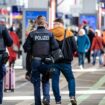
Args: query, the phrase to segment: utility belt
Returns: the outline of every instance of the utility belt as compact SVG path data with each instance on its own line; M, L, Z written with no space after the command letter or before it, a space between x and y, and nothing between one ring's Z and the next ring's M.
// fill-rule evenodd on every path
M33 57L32 55L32 59L40 61L46 64L50 64L53 63L53 59L50 57L42 57L44 58L38 57Z
M37 57L33 57L32 55L32 59L37 60L38 60L43 63L46 64L50 65L48 70L46 70L45 75L46 75L44 79L43 78L42 82L49 80L51 77L52 79L52 75L55 70L56 69L52 68L50 64L53 64L54 62L52 57L43 57L45 58Z
M32 56L32 59L41 61L43 59L40 57L36 57Z

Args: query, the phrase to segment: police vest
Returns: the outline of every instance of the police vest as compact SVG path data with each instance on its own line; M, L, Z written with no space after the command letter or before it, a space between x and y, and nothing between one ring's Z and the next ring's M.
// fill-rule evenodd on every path
M35 57L41 57L42 58L48 56L50 52L50 37L48 33L36 33L33 38L34 42L32 48L32 55Z

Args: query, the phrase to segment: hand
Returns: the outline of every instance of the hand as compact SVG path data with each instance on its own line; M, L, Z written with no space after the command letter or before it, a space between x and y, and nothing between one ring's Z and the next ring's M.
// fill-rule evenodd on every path
M88 49L86 49L85 52L88 52Z

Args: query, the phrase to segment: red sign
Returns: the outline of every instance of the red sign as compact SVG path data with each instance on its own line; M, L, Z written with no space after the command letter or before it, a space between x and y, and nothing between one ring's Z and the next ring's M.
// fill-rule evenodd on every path
M0 14L2 14L7 15L8 14L8 10L4 9L0 9Z

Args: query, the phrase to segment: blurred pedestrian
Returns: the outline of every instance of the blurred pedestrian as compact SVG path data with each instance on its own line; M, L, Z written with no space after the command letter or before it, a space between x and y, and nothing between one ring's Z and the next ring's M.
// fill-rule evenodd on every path
M27 37L29 33L33 30L34 22L33 20L28 20L28 25L26 31L26 35Z
M34 91L35 105L42 105L41 102L41 98L40 85L40 81L41 77L40 74L44 75L43 76L42 81L43 85L42 84L43 88L43 104L46 105L50 105L50 93L49 95L50 88L49 79L45 80L43 78L47 77L46 76L46 72L50 69L50 65L45 62L45 59L49 57L51 53L50 52L50 51L57 50L59 47L51 32L46 29L46 18L42 16L38 16L37 19L36 23L37 25L37 29L29 33L28 37L27 38L23 47L24 47L24 51L27 53L31 53L32 58L31 63L31 82L33 83Z
M93 60L92 64L95 65L96 63L96 58L98 55L99 59L99 65L103 65L102 58L103 42L103 39L102 39L100 30L96 30L95 33L95 38L94 36L91 48L91 52L93 56Z
M17 57L18 56L18 52L20 47L20 43L19 38L15 31L14 32L13 28L12 26L9 30L9 33L13 41L13 45L10 47L8 47L9 55L9 67L11 67L11 64L14 65Z
M80 58L78 60L80 68L81 69L83 69L84 65L85 55L88 50L89 50L90 46L90 41L87 35L86 34L84 29L80 29L79 34L77 40L78 56Z
M16 33L21 41L22 37L22 23L20 22L18 23L17 24Z
M5 59L7 62L8 57L6 51L6 47L7 47L11 46L13 42L9 34L7 29L3 20L0 20L0 104L2 104L3 98L3 77L4 77L6 73L5 62L6 64Z
M91 61L91 47L93 39L95 35L95 33L92 27L89 27L89 30L87 35L88 35L90 42L90 47L86 54L86 57L89 64Z
M83 20L82 25L83 29L84 29L86 34L88 34L89 29L88 22L87 20Z
M64 56L64 59L63 59L59 61L54 64L55 71L53 72L52 79L52 86L53 92L55 97L56 105L61 105L61 97L60 93L59 84L60 73L62 72L66 79L68 83L69 95L70 100L72 104L73 105L77 105L75 94L76 94L75 91L75 80L72 70L71 63L73 59L73 54L76 50L77 47L76 44L74 37L71 31L70 31L66 29L64 29L64 23L62 19L58 18L59 19L55 19L54 24L54 29L50 30L53 32L54 36L63 52Z

